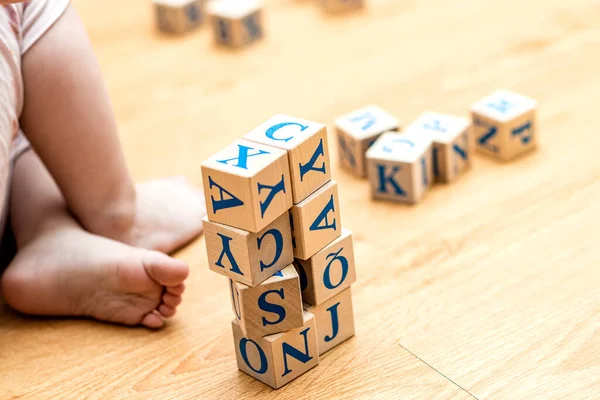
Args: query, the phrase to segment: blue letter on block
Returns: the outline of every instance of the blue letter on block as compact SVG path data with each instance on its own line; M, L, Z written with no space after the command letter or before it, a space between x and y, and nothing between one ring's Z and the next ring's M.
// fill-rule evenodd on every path
M317 230L336 229L336 219L334 218L331 224L329 224L328 217L329 212L335 212L334 204L333 195L331 195L330 200L310 226L309 230L313 231ZM324 225L321 224L324 222Z
M424 124L423 127L426 129L440 132L445 133L447 130L441 126L441 121L438 119L433 119L433 120Z
M257 20L257 14L256 14L248 16L244 20L244 25L245 25L249 35L250 39L254 39L258 38L262 36L261 28Z
M286 122L278 124L277 124L268 128L265 134L270 139L278 141L282 141L286 142L294 138L294 136L290 136L285 138L278 138L274 136L275 132L279 131L278 130L291 125L295 125L300 127L300 131L303 131L309 127L296 122Z
M232 238L226 236L222 234L216 234L221 238L222 242L222 247L223 249L216 264L216 265L220 267L225 268L225 267L222 263L224 255L226 256L230 263L231 267L230 271L242 275L244 275L239 268L237 263L231 251L230 244Z
M283 247L283 237L280 231L276 229L270 229L261 236L257 238L257 242L258 250L260 250L262 242L265 236L270 235L272 236L275 242L275 253L273 261L269 265L265 264L261 259L260 264L261 272L268 268L272 267L279 259L282 253Z
M230 291L231 293L233 306L235 314L238 320L241 320L241 316L240 311L241 308L239 302L239 293L233 286L233 281L234 280L230 279ZM237 302L236 300L237 297Z
M303 265L301 263L297 262L294 264L297 266L297 270L299 275L300 285L300 290L303 291L308 287L308 277L305 270Z
M500 99L496 102L492 102L488 103L488 107L496 110L502 113L506 113L511 107L511 105L508 101L503 99Z
M512 130L512 135L514 136L518 136L522 134L524 132L531 132L532 125L530 121L529 121L524 124ZM522 136L521 140L523 144L526 144L530 142L531 138L534 135L531 134Z
M427 166L426 158L422 158L421 161L422 173L423 185L426 186L428 185L428 181Z
M256 152L252 154L248 152L254 148L238 144L238 157L234 157L229 159L222 160L218 160L217 162L228 165L230 161L238 161L235 166L243 169L247 169L247 161L249 157L261 155L266 154L271 154L267 151L261 150L260 149Z
M187 17L190 22L195 22L199 20L199 15L196 3L192 3L194 4L190 4L185 10L185 13Z
M258 183L258 192L259 196L263 189L269 189L269 192L264 202L260 202L261 216L263 218L266 211L277 193L281 192L285 193L284 175L282 175L280 182L273 186L265 185Z
M390 174L386 175L386 165L377 165L379 181L379 193L388 193L388 182L392 187L396 195L402 196L406 196L406 193L402 187L398 183L394 178L395 174L401 170L401 166L393 166Z
M300 178L302 182L305 174L312 170L320 172L324 174L326 173L326 169L324 161L320 167L314 167L314 165L320 156L324 156L323 140L321 139L319 144L316 149L311 158L305 165L299 164L300 170Z
M226 43L228 43L230 39L229 36L229 25L227 21L223 19L219 18L217 22L218 35L221 42Z
M362 120L366 120L364 124L360 130L365 131L374 125L377 120L375 116L374 116L369 112L367 112L363 114L362 115L351 118L350 117L350 121L354 123Z
M286 312L285 308L277 304L269 303L266 298L268 294L273 293L278 295L282 299L284 299L284 290L283 288L279 290L270 290L265 292L259 297L258 301L258 305L261 310L268 312L273 313L278 315L278 319L273 322L268 320L264 317L262 317L262 326L275 325L283 321L286 316Z
M209 175L209 189L212 189L215 185L219 190L219 199L216 200L211 194L212 207L215 214L220 210L230 208L236 207L244 205L243 201L236 197L231 193L213 181ZM224 197L224 194L228 195L228 198Z
M338 139L339 146L342 153L345 159L347 159L351 166L354 167L356 166L356 160L354 155L348 144L345 139L341 136L339 136Z
M256 373L262 375L267 371L268 367L268 361L266 356L264 352L260 346L254 341L246 338L242 338L239 343L239 347L240 353L244 361L249 368ZM260 365L258 368L254 368L250 363L247 353L247 343L252 343L256 348L259 354L260 360Z
M329 342L333 340L337 337L339 329L339 321L337 309L340 304L339 302L327 309L327 311L329 311L331 315L332 327L332 332L331 336L325 336L324 340L326 341L324 342Z
M347 258L344 256L339 254L343 251L343 247L336 253L332 253L326 256L326 259L333 257L329 262L326 267L324 271L323 280L324 284L327 289L334 289L340 286L344 281L348 273L349 265ZM339 283L334 285L331 281L330 267L336 260L339 261L342 269L342 275Z
M285 342L282 345L283 354L284 362L284 372L282 375L282 377L292 372L288 367L287 358L288 355L298 360L304 364L305 364L314 358L309 355L309 351L307 334L310 329L310 327L304 330L299 334L304 336L304 343L305 351L304 353Z

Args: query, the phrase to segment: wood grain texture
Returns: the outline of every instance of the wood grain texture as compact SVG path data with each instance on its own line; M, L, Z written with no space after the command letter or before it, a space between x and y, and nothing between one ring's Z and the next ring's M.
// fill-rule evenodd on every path
M343 226L353 231L358 280L352 287L357 335L324 355L318 366L277 392L237 370L231 334L229 296L223 277L208 270L203 238L179 254L193 266L180 312L164 331L152 333L86 321L23 318L4 308L0 314L0 398L231 399L243 398L280 399L324 398L473 399L450 380L480 399L594 399L600 391L600 276L599 261L600 176L597 98L600 87L600 3L596 0L546 0L487 2L476 0L372 0L363 12L342 17L326 17L314 2L302 0L267 1L265 13L268 36L255 46L237 53L215 49L207 28L179 40L155 34L151 6L147 1L75 0L92 38L112 95L128 160L137 180L182 173L201 184L200 162L279 111L329 123L338 115L374 102L407 122L427 110L467 116L472 103L497 88L505 87L539 100L539 150L508 164L478 155L473 169L454 184L434 187L417 207L371 201L367 183L341 171L334 158L332 178L338 180ZM337 154L330 128L331 155Z

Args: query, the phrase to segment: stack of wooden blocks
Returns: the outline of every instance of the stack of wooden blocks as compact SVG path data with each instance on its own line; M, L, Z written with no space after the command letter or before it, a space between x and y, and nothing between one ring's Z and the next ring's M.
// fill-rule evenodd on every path
M202 172L208 213L203 222L210 269L229 278L229 286L234 317L232 326L238 369L275 388L279 388L318 364L319 356L354 335L353 307L350 285L356 281L352 234L341 226L337 184L331 177L326 126L322 124L284 115L276 115L204 162Z
M360 109L339 117L335 122L338 140L339 158L343 167L360 177L368 177L373 198L410 203L418 203L434 182L451 183L472 167L474 150L505 160L510 160L535 148L537 140L535 133L535 113L537 105L534 100L507 90L498 90L478 101L471 109L471 118L428 112L422 114L401 133L398 119L378 107L371 106Z

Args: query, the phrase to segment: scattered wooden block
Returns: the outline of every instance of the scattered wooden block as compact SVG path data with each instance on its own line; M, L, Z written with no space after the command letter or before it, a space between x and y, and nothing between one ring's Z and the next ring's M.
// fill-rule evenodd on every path
M237 320L232 320L232 328L238 368L243 372L268 385L275 389L280 388L319 364L315 318L311 313L303 312L303 325L290 331L259 338L245 338Z
M261 144L241 139L235 142L202 163L203 186L205 193L207 209L207 216L210 221L232 226L252 232L259 232L288 210L292 204L292 194L288 158L287 153L279 149Z
M318 305L335 296L349 287L356 281L356 276L354 254L352 236L352 232L343 228L341 236L329 244L307 260L296 259L295 265L300 277L300 285L302 293L302 298L304 303L312 306Z
M340 236L342 231L339 206L337 184L335 181L331 181L325 185L300 203L292 207L290 211L294 252L294 256L302 260L306 260L311 257L327 245Z
M321 7L327 12L332 13L339 13L351 11L363 8L365 5L365 0L320 0Z
M205 216L203 223L208 256L209 268L213 271L249 286L256 286L293 262L293 254L292 239L289 216L286 212L258 233L254 233L210 221Z
M406 128L407 132L414 131L427 135L433 140L433 167L434 175L437 181L448 183L453 181L465 171L471 167L475 148L475 142L471 122L468 118L437 113L435 112L425 112L412 124Z
M230 291L233 311L241 329L246 337L260 337L289 330L303 325L302 312L302 302L300 288L299 276L293 265L290 264L256 287L250 287L230 279Z
M158 28L161 32L180 34L190 31L202 24L204 17L203 4L204 0L153 0L155 17Z
M432 141L428 136L408 132L403 134L393 133L385 133L375 142L367 152L367 170L373 198L384 199L401 202L416 203L420 201L431 184L433 179L432 156Z
M318 347L319 355L323 354L355 335L354 319L351 289L349 286L348 288L325 302L317 306L305 306L305 309L310 312L315 316L318 339Z
M471 110L473 121L477 149L481 152L505 160L510 160L535 148L537 143L536 122L536 115L537 104L535 100L507 90L498 90L474 104Z
M369 106L341 116L336 119L335 124L338 141L339 157L342 166L360 177L366 177L366 166L365 153L375 140L383 133L389 131L397 131L400 129L399 124L399 120L381 108L376 106Z
M246 135L245 139L279 148L288 151L293 192L293 201L295 205L299 203L330 180L331 176L326 126L323 124L279 114L273 117Z
M257 0L214 0L209 3L208 12L213 30L216 43L220 45L237 48L245 46L262 38L264 34L263 21L263 5L261 1Z

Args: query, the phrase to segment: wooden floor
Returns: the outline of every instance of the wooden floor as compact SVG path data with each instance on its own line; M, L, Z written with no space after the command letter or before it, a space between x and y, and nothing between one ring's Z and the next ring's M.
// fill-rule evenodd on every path
M225 278L208 271L203 238L179 254L193 267L184 302L171 324L161 332L122 328L89 321L22 318L5 307L0 313L0 398L213 399L389 398L394 399L591 399L600 397L600 116L598 109L600 86L600 0L508 0L497 2L474 0L371 0L367 11L346 17L325 17L312 0L267 0L267 40L243 52L215 50L206 27L182 39L166 38L154 33L149 0L74 1L88 28L111 91L127 157L137 180L182 173L200 185L200 162L278 111L328 123L338 114L373 102L398 115L405 125L426 109L465 115L474 100L501 86L539 99L541 146L538 152L507 165L479 156L474 170L454 185L437 187L416 207L370 201L367 183L336 168L332 175L339 181L343 224L354 232L359 281L354 285L356 337L322 358L321 365L277 392L237 371L230 328L232 315ZM337 148L330 129L331 150Z

